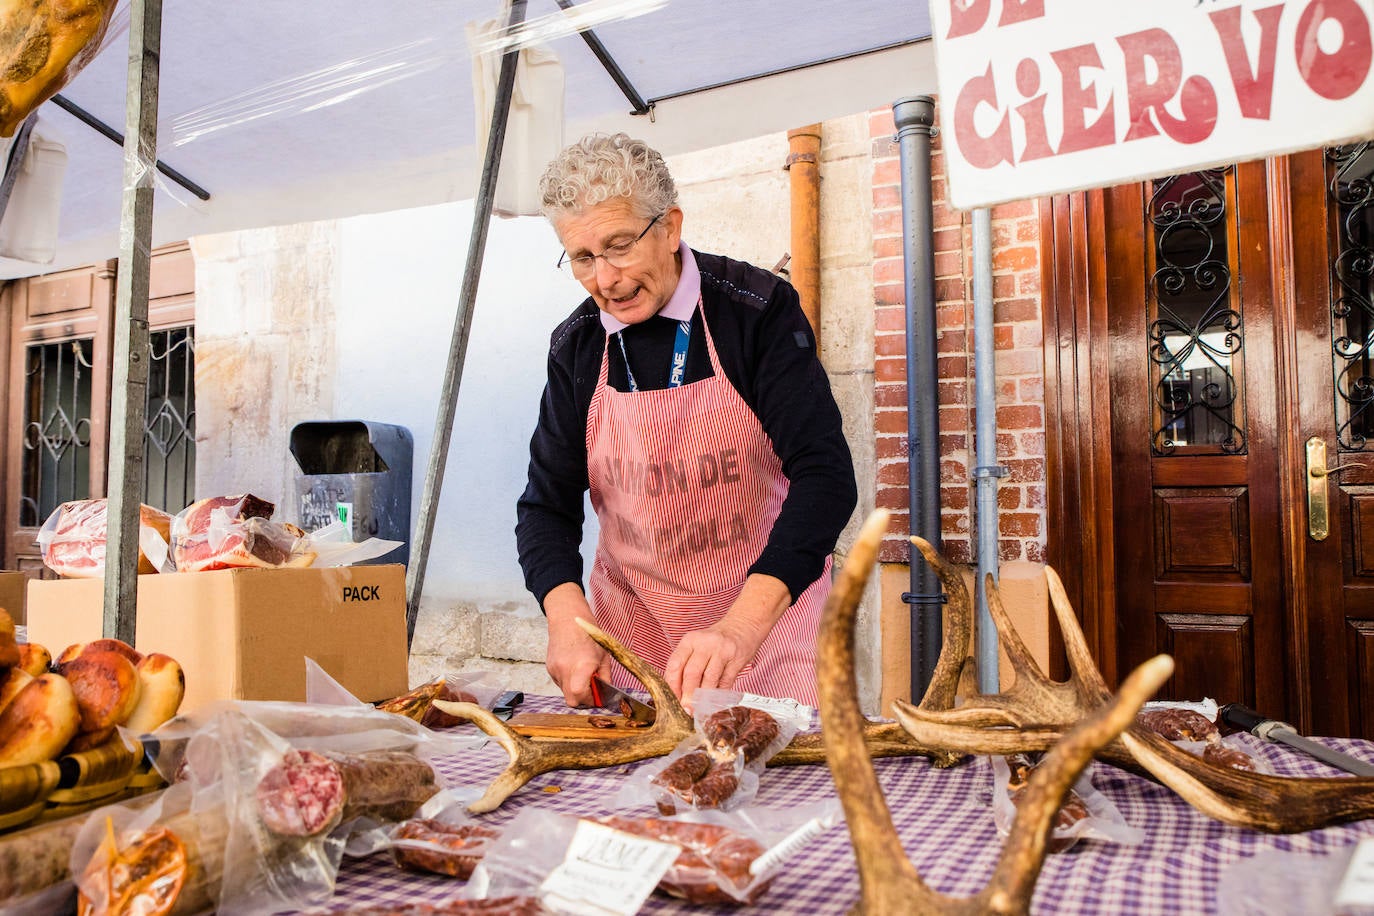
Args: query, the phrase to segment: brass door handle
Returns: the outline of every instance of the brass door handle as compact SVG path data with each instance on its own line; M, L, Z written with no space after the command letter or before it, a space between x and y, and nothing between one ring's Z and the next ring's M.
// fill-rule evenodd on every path
M1326 467L1326 444L1323 438L1315 436L1306 441L1306 464L1309 529L1309 537L1318 541L1326 539L1330 532L1329 496L1326 478L1344 471L1367 466L1359 463L1340 464L1334 467Z
M1316 478L1322 478L1348 470L1356 468L1362 468L1367 467L1367 465L1356 463L1349 463L1330 468L1320 467L1312 467L1308 469L1309 476Z

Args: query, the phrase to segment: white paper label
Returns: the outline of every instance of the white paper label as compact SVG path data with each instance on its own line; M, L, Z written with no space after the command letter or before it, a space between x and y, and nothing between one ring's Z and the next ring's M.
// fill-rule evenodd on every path
M540 889L548 904L566 912L588 916L629 916L639 909L681 851L678 846L627 834L590 821L580 821L563 861L545 880Z
M353 511L353 504L350 502L336 502L336 517L338 521L351 530L351 526Z
M1374 905L1374 837L1365 837L1357 845L1343 879L1337 891L1334 903L1337 908Z
M739 705L760 710L767 712L777 718L793 719L794 718L809 722L814 712L813 708L791 698L775 698L743 693Z

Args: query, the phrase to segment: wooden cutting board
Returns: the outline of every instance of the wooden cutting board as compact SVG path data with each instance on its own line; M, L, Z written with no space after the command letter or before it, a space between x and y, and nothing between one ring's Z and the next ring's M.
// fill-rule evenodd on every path
M591 724L591 716L572 713L537 713L527 712L514 715L507 723L517 734L535 738L565 738L595 740L624 737L645 732L646 727L632 727L625 716L608 714L596 716L614 723L613 727L597 727Z

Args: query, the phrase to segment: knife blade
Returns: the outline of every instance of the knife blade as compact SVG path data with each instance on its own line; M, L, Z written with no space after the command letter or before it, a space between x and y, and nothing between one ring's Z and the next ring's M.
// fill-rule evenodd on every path
M1232 727L1248 731L1261 739L1284 744L1352 774L1363 776L1374 776L1374 765L1301 736L1291 724L1277 720L1268 719L1239 703L1232 703L1221 708L1218 717Z
M656 711L654 707L641 701L597 676L593 676L589 685L597 707L619 712L631 721L645 725L652 724L656 717Z

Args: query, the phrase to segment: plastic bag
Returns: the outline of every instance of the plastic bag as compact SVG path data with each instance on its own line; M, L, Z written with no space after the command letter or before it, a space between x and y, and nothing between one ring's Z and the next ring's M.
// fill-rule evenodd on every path
M136 815L119 805L88 820L72 849L72 871L88 911L114 915L150 912L249 914L298 908L321 903L331 897L343 841L327 834L307 840L267 830L258 816L255 791L262 770L291 750L287 744L245 718L225 715L208 731L194 740L191 758L200 762L191 778L168 788L159 803Z
M1080 776L1060 807L1048 843L1048 852L1053 853L1067 851L1081 839L1092 839L1129 845L1138 845L1144 841L1144 831L1130 825L1109 798L1092 786L1091 767ZM994 776L994 786L992 799L994 818L999 835L1004 837L1009 834L1016 814L1015 796L1024 785L1030 771L1039 762L1022 753L1009 758L997 756L990 757Z
M309 549L317 555L312 566L317 567L349 566L381 557L403 546L404 542L370 537L362 542L353 542L349 525L337 520L308 534Z
M375 704L376 709L408 718L430 728L445 728L469 724L432 706L434 699L475 703L490 710L504 690L504 686L496 683L496 674L484 671L442 675L398 697ZM372 706L356 698L311 659L306 657L306 694L308 703L343 706ZM476 740L484 743L485 737Z
M350 753L389 750L408 751L423 760L462 753L486 745L486 734L435 732L407 718L378 710L361 702L356 705L320 705L271 701L223 701L205 705L190 713L177 716L155 731L147 743L155 768L169 782L198 775L189 743L219 716L231 710L259 724L298 749ZM213 764L208 771L201 765L199 773L213 775Z
M759 778L768 760L789 743L795 734L809 724L809 710L730 690L702 689L694 692L696 732L661 762L641 767L622 787L613 800L613 808L633 808L652 803L662 815L670 816L685 810L723 809L731 810L751 803L758 790Z
M424 803L413 818L394 824L375 824L364 830L355 830L348 840L344 854L353 857L361 857L389 851L397 867L414 871L430 872L466 880L500 831L479 821L466 812L466 808L481 795L476 788L447 788Z
M270 521L276 505L249 494L213 498L197 500L172 519L170 532L173 558L177 572L187 572L246 567L253 568L304 567L312 565L315 556L303 531L293 524Z
M591 820L614 829L678 846L682 850L658 880L657 889L696 904L755 904L764 896L773 877L786 867L787 859L807 842L840 822L839 802L832 801L786 809L756 808L728 813L716 811L698 812L671 818L636 818L613 815ZM501 837L492 843L470 882L470 891L485 895L541 893L547 877L563 861L577 826L577 819L527 807L503 829Z
M104 498L65 502L52 512L38 533L37 539L45 565L58 575L69 578L101 578L104 574L107 538L108 503ZM140 504L138 573L143 574L173 571L168 555L168 538L172 517L158 509Z
M1205 700L1201 704L1187 703L1161 703L1148 707L1136 717L1139 723L1187 752L1214 764L1248 772L1256 772L1273 775L1273 769L1267 762L1250 754L1242 739L1236 735L1223 737L1215 724L1215 701ZM1210 703L1212 711L1210 717L1205 706Z
M1243 736L1237 734L1224 737L1214 733L1209 739L1202 741L1176 740L1172 742L1178 747L1215 765L1232 768L1245 772L1253 772L1269 775L1276 775L1272 766L1263 758L1252 754L1246 744Z
M211 906L224 914L273 912L323 903L332 893L347 835L360 821L368 826L406 820L440 790L433 768L412 753L391 749L354 753L299 749L232 707L221 710L186 742L180 781L169 789L158 811L86 840L83 862L72 861L84 896L93 903L124 896L155 898L177 895L177 912ZM162 872L165 881L137 887L137 873Z

